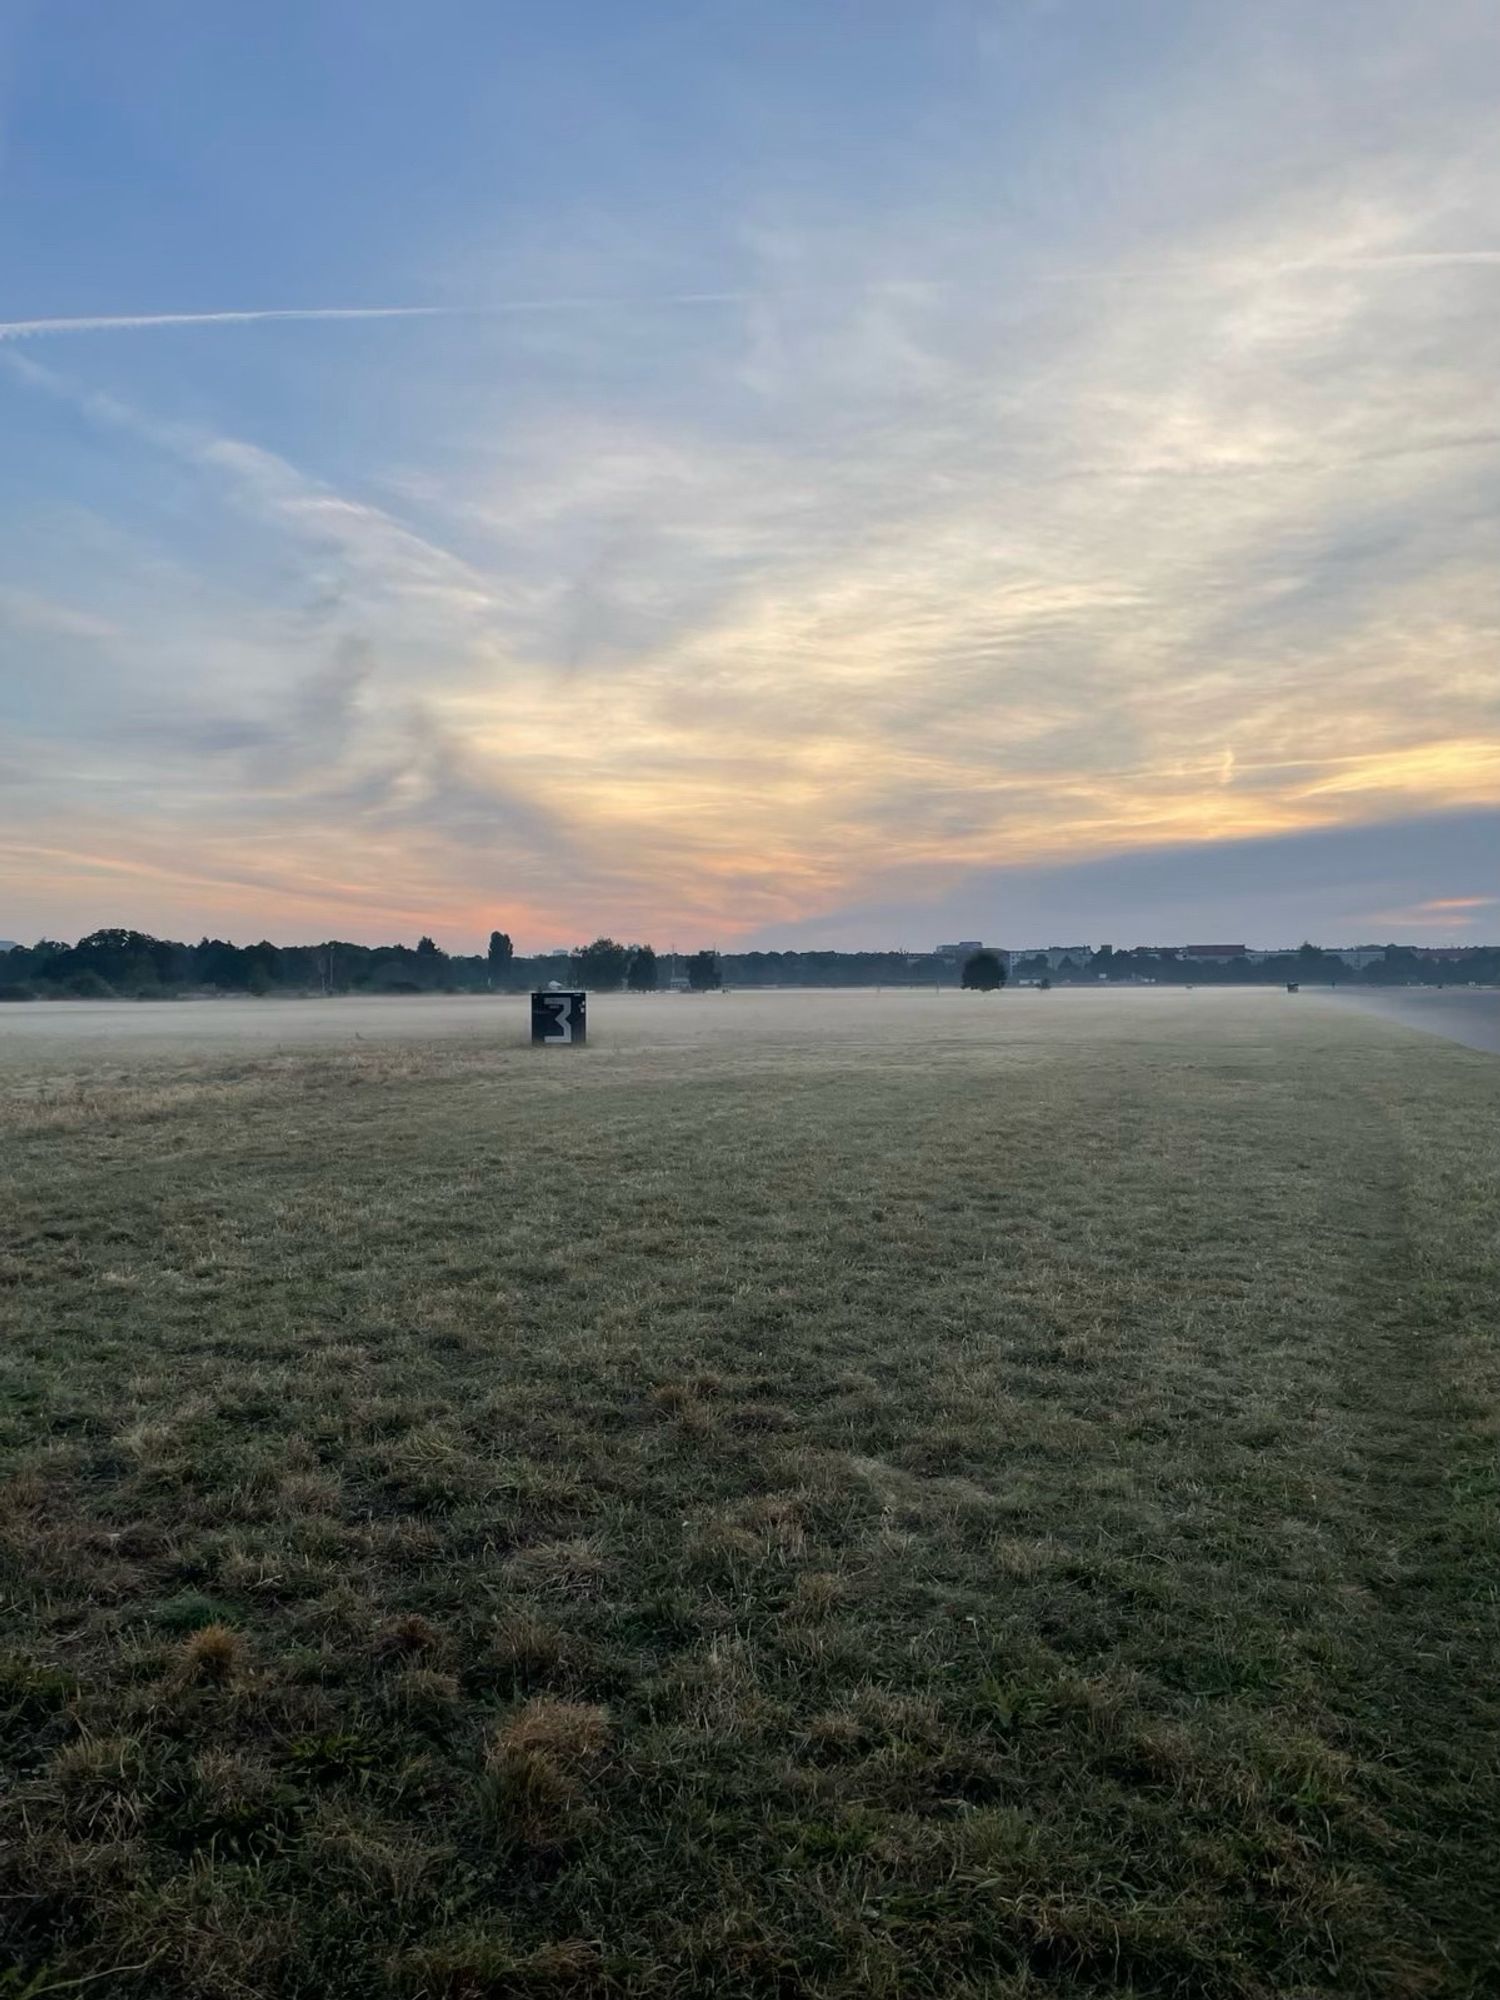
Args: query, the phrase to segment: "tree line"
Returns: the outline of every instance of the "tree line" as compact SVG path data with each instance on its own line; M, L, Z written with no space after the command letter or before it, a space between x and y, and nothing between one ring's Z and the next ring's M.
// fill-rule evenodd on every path
M553 981L583 985L595 991L653 992L665 982L661 958L651 946L600 938L569 953L518 955L507 932L492 931L485 953L449 954L426 935L415 943L372 946L336 939L313 945L279 946L264 940L246 946L207 936L193 945L122 927L97 930L72 944L50 939L0 952L0 999L69 998L168 998L190 993L251 995L394 994L523 991ZM706 949L683 957L678 977L695 990L712 990L723 982L718 953Z
M528 956L516 953L508 933L495 929L483 954L449 954L426 935L415 944L366 945L337 940L311 945L247 944L206 937L191 945L127 928L98 930L72 944L48 939L0 953L0 999L91 997L168 998L194 992L266 996L364 993L515 992L556 981L597 991L652 992L671 984L691 989L866 986L1003 985L1007 967L994 952L976 954L982 966L946 955L899 952L787 951L660 953L650 945L602 937L568 952ZM1042 953L1010 964L1009 983L1052 984L1150 981L1163 984L1270 984L1290 981L1355 985L1500 983L1500 946L1475 949L1456 961L1432 960L1398 944L1358 970L1311 943L1261 960L1197 960L1147 948L1117 950L1105 945L1080 964L1067 959L1054 966Z
M1194 985L1229 985L1297 983L1352 986L1500 984L1500 945L1462 948L1454 958L1429 958L1416 948L1395 944L1385 946L1380 956L1357 968L1333 952L1307 941L1293 950L1270 953L1254 962L1244 959L1198 959L1148 948L1115 950L1106 944L1090 955L1086 968L1052 970L1053 981L1075 979L1092 985L1104 981ZM1041 958L1011 966L1011 979L1045 974L1048 961Z

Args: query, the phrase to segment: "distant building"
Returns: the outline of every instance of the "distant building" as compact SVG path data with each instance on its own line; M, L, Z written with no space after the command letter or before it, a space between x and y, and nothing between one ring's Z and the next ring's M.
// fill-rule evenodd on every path
M1010 951L1000 954L1008 970L1013 970L1020 962L1039 959L1045 961L1049 971L1058 971L1066 961L1079 970L1086 969L1094 956L1092 947L1084 944L1069 946L1049 946Z
M0 952L6 952L20 948L17 941L0 939Z
M941 944L936 947L934 955L946 959L956 959L966 957L985 948L981 941L970 940L949 944Z
M1248 957L1248 948L1243 944L1189 944L1182 947L1182 955L1188 959L1202 961L1224 961Z

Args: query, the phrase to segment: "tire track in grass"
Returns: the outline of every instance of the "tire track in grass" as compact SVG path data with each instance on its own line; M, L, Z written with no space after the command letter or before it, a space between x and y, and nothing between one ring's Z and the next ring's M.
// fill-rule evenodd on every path
M1432 1240L1447 1220L1434 1176L1441 1170L1419 1138L1436 1111L1421 1093L1405 1094L1365 1083L1345 1100L1362 1167L1357 1182L1327 1189L1326 1222L1382 1246L1349 1261L1353 1284L1341 1365L1340 1396L1358 1426L1345 1475L1350 1495L1344 1523L1351 1597L1368 1611L1349 1636L1336 1712L1358 1761L1358 1776L1388 1832L1382 1866L1405 1903L1409 1932L1421 1942L1420 1962L1394 1959L1382 1972L1388 1992L1478 1994L1500 1979L1500 1931L1487 1890L1500 1849L1500 1788L1495 1780L1500 1718L1492 1674L1500 1623L1481 1579L1495 1574L1493 1409L1468 1381L1462 1338L1479 1305L1475 1280L1493 1302L1498 1271L1480 1243L1468 1243L1472 1266L1460 1271L1456 1247ZM1472 1169L1494 1179L1493 1156Z

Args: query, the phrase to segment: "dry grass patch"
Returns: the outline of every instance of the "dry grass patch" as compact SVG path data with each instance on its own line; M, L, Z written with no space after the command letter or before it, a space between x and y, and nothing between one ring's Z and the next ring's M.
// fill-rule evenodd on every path
M245 1648L241 1635L224 1623L212 1623L190 1634L182 1643L177 1662L178 1675L183 1683L227 1684L243 1665Z
M545 1850L559 1847L579 1833L588 1815L588 1781L609 1741L609 1714L603 1707L538 1696L495 1729L486 1752L486 1764L502 1832L530 1849Z

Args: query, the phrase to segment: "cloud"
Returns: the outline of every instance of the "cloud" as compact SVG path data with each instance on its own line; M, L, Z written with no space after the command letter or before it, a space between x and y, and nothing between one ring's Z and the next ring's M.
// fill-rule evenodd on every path
M1402 931L1438 931L1450 934L1484 924L1488 930L1493 931L1493 919L1486 914L1500 908L1500 897L1486 895L1430 898L1407 906L1379 912L1377 920L1390 923Z
M1210 843L1191 842L1050 865L978 869L935 892L929 878L891 865L875 882L870 902L751 938L751 944L856 945L876 936L917 947L950 937L979 937L1012 947L1083 940L1123 947L1214 935L1260 947L1294 945L1309 937L1347 945L1495 930L1483 912L1498 899L1482 892L1500 841L1500 808L1479 811L1404 817L1393 822ZM1423 888L1434 880L1475 887L1475 893L1427 899Z
M51 399L61 464L88 450L104 466L85 604L60 587L77 516L49 554L44 508L11 587L55 606L27 637L49 669L24 722L57 853L135 855L152 884L175 847L224 893L352 912L420 910L464 924L495 902L534 913L541 940L593 928L889 936L889 926L974 929L952 898L1075 883L1134 854L1195 881L1188 855L1289 855L1332 870L1343 832L1480 808L1500 792L1494 520L1500 429L1489 360L1497 264L1483 225L1500 181L1484 108L1437 74L1455 53L1443 39L1409 48L1427 83L1408 92L1307 49L1308 104L1275 124L1277 93L1251 63L1134 80L1116 196L1065 210L1051 133L1033 177L1048 207L1024 234L981 177L852 216L794 200L736 223L735 285L697 293L631 281L629 266L507 304L11 322L9 334L385 316L402 322L348 381L326 342L295 344L296 419L246 397L201 344L178 383L129 376L136 344L69 357L111 371L107 395L8 352L6 375ZM1430 874L1348 900L1325 873L1326 918L1458 905L1469 890L1429 845ZM1167 921L1166 875L1126 875L1143 912ZM1278 881L1288 920L1317 927L1294 870ZM1212 880L1264 915L1255 878L1228 867ZM482 297L480 257L444 290Z
M0 587L0 621L7 621L19 627L65 638L85 641L104 642L117 636L117 629L108 621L72 606L54 602L45 597L21 588Z

